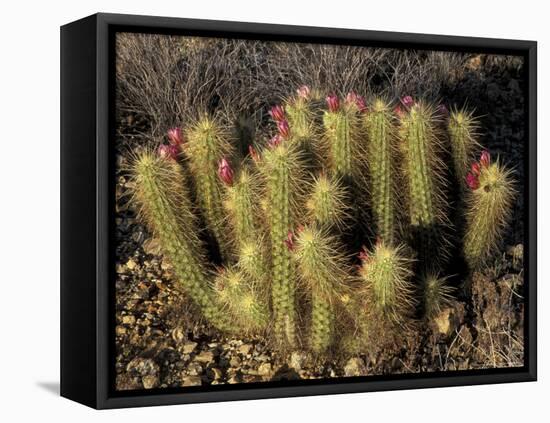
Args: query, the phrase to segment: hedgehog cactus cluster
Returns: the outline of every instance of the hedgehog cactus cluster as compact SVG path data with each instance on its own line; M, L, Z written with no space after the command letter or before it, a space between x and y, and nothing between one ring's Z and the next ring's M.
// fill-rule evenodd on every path
M175 281L196 304L208 322L223 333L245 333L263 335L282 351L306 347L319 356L346 349L345 336L368 340L373 327L382 323L398 332L410 322L432 318L453 299L457 286L451 287L446 273L452 233L461 235L462 255L472 272L486 265L496 250L511 211L514 192L512 173L478 144L478 124L471 112L432 105L408 96L396 101L374 96L370 101L353 92L344 97L331 93L325 96L303 85L291 96L268 109L272 131L265 140L257 140L243 159L238 159L232 148L231 130L209 115L184 128L169 128L166 141L155 151L147 150L137 153L133 166L136 199L147 225L159 240L165 256L173 264ZM463 227L452 227L448 198L458 195ZM448 175L454 175L459 186L453 186ZM349 240L361 239L359 246ZM353 210L359 205L369 210Z

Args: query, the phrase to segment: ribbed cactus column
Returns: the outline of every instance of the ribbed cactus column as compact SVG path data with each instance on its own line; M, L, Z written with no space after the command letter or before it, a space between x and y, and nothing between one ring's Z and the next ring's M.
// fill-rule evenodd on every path
M206 275L207 271L204 265L206 259L203 253L203 246L197 236L198 228L188 193L184 187L184 178L179 164L172 158L164 154L162 149L162 157L150 152L141 153L136 159L133 169L136 186L135 193L143 215L152 230L160 240L164 253L172 264L178 281L193 300L200 308L205 317L220 330L230 330L231 326L225 315L217 306L214 294L209 286L209 281Z
M486 261L494 252L498 244L505 226L510 216L512 203L515 193L511 172L497 162L491 163L489 153L484 151L477 165L472 166L472 173L467 175L467 183L471 191L467 198L466 223L466 229L464 241L464 255L471 269L477 269L484 265Z
M362 157L361 136L361 128L357 105L349 102L341 104L338 98L334 94L327 97L328 110L323 114L323 122L328 153L329 166L333 174L344 179L349 180L360 173L359 165Z
M290 143L283 141L270 147L264 151L261 168L265 178L267 197L267 214L271 244L272 266L272 303L274 315L274 328L276 336L279 342L294 347L296 334L295 285L295 273L291 259L290 252L285 243L289 232L293 230L294 223L293 218L298 186L297 182L301 181L300 172L299 154L297 149Z
M372 304L379 317L391 322L403 322L410 313L414 305L414 301L412 285L410 280L412 276L412 260L406 255L404 246L391 247L383 241L379 241L371 251L366 250L361 254L362 264L360 271L360 277L364 284L367 296L371 298Z
M347 202L349 199L348 191L338 179L329 177L324 173L314 177L306 204L309 216L309 221L316 222L320 226L326 228L335 227L342 228L348 215L348 209Z
M411 104L408 111L401 114L401 123L399 131L403 153L403 170L407 185L409 219L413 235L418 240L418 247L419 259L425 267L431 268L446 257L445 243L442 234L442 228L446 223L444 210L445 200L442 188L444 184L444 165L438 155L441 145L434 119L434 113L432 109L422 103Z
M224 216L222 202L222 189L221 182L218 176L218 168L219 160L226 156L231 150L224 133L218 124L213 120L205 117L200 120L187 131L187 142L183 149L189 160L189 165L194 181L200 206L208 227L218 244L223 260L229 256L229 246L224 224Z
M387 103L380 99L376 99L373 103L372 108L363 116L367 132L368 141L367 152L368 170L369 168L373 216L377 235L389 244L393 244L396 231L395 217L397 206L397 197L395 192L396 174L396 135L394 118L391 109Z
M311 294L311 305L310 346L315 353L323 353L331 346L334 340L335 305L341 296L348 281L350 272L345 257L337 240L326 232L313 225L304 228L296 233L296 238L292 244L292 248L301 278Z
M462 190L468 170L474 151L479 145L476 140L477 136L478 123L473 117L472 113L467 112L463 110L453 110L449 116L448 127L449 138L453 162L454 172Z
M298 142L310 140L314 126L314 118L310 103L310 90L308 86L303 86L297 89L297 95L285 102L285 112L293 132L293 139Z

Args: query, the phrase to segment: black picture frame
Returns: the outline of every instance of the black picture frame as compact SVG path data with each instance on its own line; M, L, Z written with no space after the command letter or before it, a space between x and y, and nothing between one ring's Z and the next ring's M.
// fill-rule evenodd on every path
M535 381L537 376L537 315L536 311L537 257L536 141L537 134L537 44L533 41L526 41L279 25L109 14L99 13L61 27L61 395L96 409L329 394L512 382ZM162 389L127 393L114 391L112 382L114 355L114 317L112 282L114 274L113 248L114 155L109 140L113 138L114 106L113 92L114 34L118 31L146 32L170 34L189 34L221 37L316 42L371 46L512 54L525 56L527 84L526 115L527 140L525 196L526 211L525 242L525 365L520 368L477 370L332 379L325 381L305 381L194 387L183 390Z

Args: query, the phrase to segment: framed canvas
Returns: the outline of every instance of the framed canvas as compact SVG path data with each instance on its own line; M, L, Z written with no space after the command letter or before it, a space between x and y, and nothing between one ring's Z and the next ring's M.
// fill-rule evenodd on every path
M107 408L528 381L536 380L536 42L105 14L97 14L61 27L61 395L95 408Z

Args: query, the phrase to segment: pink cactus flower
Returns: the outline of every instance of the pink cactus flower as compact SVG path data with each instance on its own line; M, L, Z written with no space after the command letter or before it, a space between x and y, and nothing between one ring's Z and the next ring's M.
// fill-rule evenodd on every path
M276 134L268 141L268 145L270 148L274 148L278 146L282 141L282 138L280 134Z
M179 147L176 145L171 145L161 144L158 148L158 153L160 157L167 159L173 159L173 160L177 159L179 152Z
M184 140L183 138L183 134L181 128L177 127L173 127L175 128L170 128L167 132L167 136L171 145L175 145L177 146L183 144Z
M294 235L292 231L289 231L287 235L287 238L283 241L287 247L290 251L294 251L295 245L295 239Z
M468 173L466 177L466 183L471 190L477 190L479 187L479 180L477 176L472 173Z
M404 96L401 100L401 103L408 109L412 107L414 104L414 100L411 95L406 95L408 96Z
M358 108L360 112L364 112L367 110L366 103L364 97L359 95L352 91L347 94L346 99L346 103L349 104L355 104L357 108Z
M288 138L290 135L290 128L289 124L287 120L282 120L277 123L278 131L279 129L279 134L284 138Z
M479 162L481 166L485 168L489 167L491 161L490 154L487 150L484 150L481 154L481 156Z
M473 162L471 166L471 172L474 176L478 177L479 176L481 172L481 168L479 163L477 162Z
M226 185L231 186L233 183L233 171L230 165L226 159L227 158L222 158L219 163L218 170L218 175L220 178Z
M249 154L254 162L256 162L256 163L260 161L260 157L256 149L251 145L250 144L248 148Z
M306 85L302 85L296 90L298 97L305 99L308 99L310 95L310 88Z
M281 121L285 119L285 112L282 106L280 105L276 105L274 106L273 106L269 112L269 113L273 120L277 122Z
M336 112L339 110L340 104L338 97L334 94L329 94L326 98L327 105L330 112Z
M401 106L402 105L397 105L394 109L394 113L400 118L402 118L404 116L405 112Z

